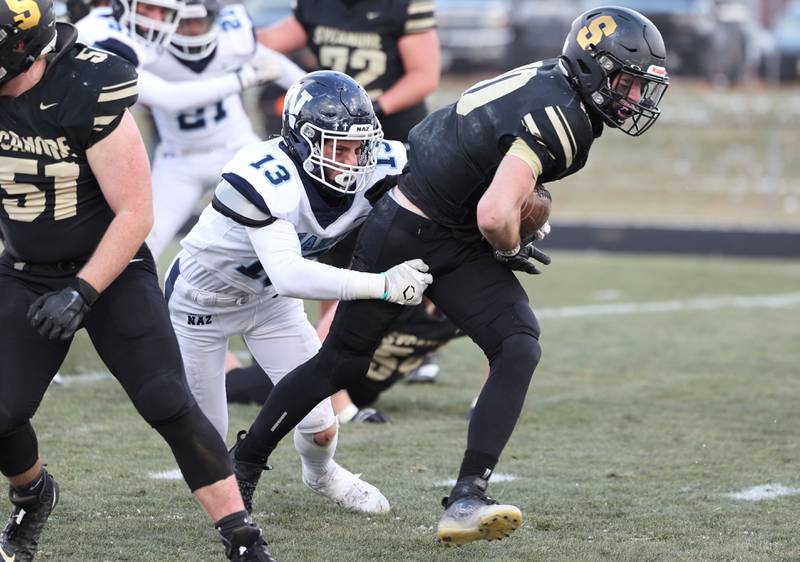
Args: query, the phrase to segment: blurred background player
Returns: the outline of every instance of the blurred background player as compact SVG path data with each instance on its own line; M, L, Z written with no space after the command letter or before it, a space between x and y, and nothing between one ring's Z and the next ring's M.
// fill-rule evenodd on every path
M427 114L425 97L438 89L440 74L439 44L436 29L433 0L297 0L293 15L257 32L259 42L276 51L286 53L308 46L316 57L319 69L333 70L349 74L366 90L374 104L376 115L381 122L385 138L405 142L411 128Z
M206 76L180 81L163 79L146 68L164 55L178 26L179 14L186 4L181 0L154 0L146 2L135 0L111 0L111 6L94 7L88 15L76 23L81 41L123 57L136 67L139 77L139 103L173 113L196 111L202 107L213 105L229 96L237 94L250 87L263 84L280 77L282 71L283 57L264 49L256 50L252 41L253 50L248 60L238 60L238 66L223 67L224 71L209 72Z
M161 98L150 107L161 142L156 149L153 167L154 201L155 218L153 230L148 238L148 245L157 259L192 215L196 204L207 189L216 185L220 171L241 147L259 140L245 111L238 91L222 95L206 104L175 110L164 106L170 102ZM182 10L179 25L163 53L147 66L147 71L166 81L190 84L196 81L206 82L231 75L232 70L242 68L255 58L273 61L275 82L286 89L305 72L285 57L256 43L251 19L242 4L230 4L221 8L217 0L189 0Z
M229 337L241 334L252 354L274 382L317 351L320 343L305 314L302 299L342 299L375 298L403 304L418 304L430 279L422 263L401 263L378 275L331 267L312 260L363 222L371 207L364 190L385 176L399 173L406 161L404 145L398 142L384 141L366 91L344 74L325 71L308 74L293 85L287 95L281 137L247 146L225 167L212 202L182 242L183 248L170 268L165 288L173 325L178 336L190 387L202 409L224 438L228 431L228 417L224 366ZM302 459L302 479L307 486L343 506L369 512L385 512L390 506L381 492L332 460L339 435L329 399L325 396L296 427L295 446ZM264 466L240 466L250 479L259 477ZM241 489L246 506L251 507L253 487Z

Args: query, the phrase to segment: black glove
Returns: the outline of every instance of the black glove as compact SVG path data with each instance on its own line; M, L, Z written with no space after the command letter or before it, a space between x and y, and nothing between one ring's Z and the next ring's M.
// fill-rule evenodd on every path
M59 339L66 340L72 337L99 296L98 292L87 282L79 277L75 277L68 286L60 290L44 294L30 305L27 315L28 320L41 336L53 340Z
M374 408L364 408L359 410L357 414L352 418L351 422L370 423L386 423L391 422L391 417L387 414L383 412L375 410Z
M506 264L510 269L524 272L530 274L539 274L543 273L530 261L531 258L545 265L551 264L551 258L546 254L540 250L534 247L533 243L529 243L516 248L513 253L499 250L495 250L494 255L495 259Z

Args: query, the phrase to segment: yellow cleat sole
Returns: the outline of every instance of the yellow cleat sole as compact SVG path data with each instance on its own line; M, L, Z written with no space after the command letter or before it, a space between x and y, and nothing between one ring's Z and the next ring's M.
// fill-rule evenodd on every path
M454 526L440 526L437 532L438 540L447 545L461 546L465 544L479 540L500 540L510 536L523 522L521 511L517 507L510 505L495 505L488 508L485 513L481 515L476 526L464 527Z

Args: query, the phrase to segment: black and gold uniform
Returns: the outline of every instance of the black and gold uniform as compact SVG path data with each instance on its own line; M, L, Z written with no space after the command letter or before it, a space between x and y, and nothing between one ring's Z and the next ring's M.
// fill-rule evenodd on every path
M568 72L560 59L551 59L518 68L500 76L479 83L467 90L458 101L437 111L410 132L410 175L401 180L404 194L438 224L478 238L476 215L477 203L486 191L502 158L508 153L520 156L531 166L540 182L551 182L576 172L585 165L591 144L602 132L602 119L586 111L579 94L570 84Z
M592 144L607 124L635 136L645 131L660 114L658 104L668 83L664 63L666 50L657 28L639 13L624 8L608 7L591 9L574 20L561 57L523 66L470 87L456 102L427 116L409 135L409 170L400 176L398 186L378 201L361 228L353 256L353 270L379 272L406 260L420 257L429 267L433 280L424 294L483 351L491 367L470 419L466 448L455 485L445 503L437 534L440 540L456 544L508 536L521 520L520 510L513 505L498 505L485 494L489 478L521 414L531 379L541 357L540 327L514 269L532 272L528 258L550 261L527 246L493 248L478 229L478 205L489 188L502 190L495 175L502 161L508 158L507 173L517 192L536 181L553 182L581 170ZM264 463L280 439L322 399L367 375L372 356L402 311L398 306L377 300L340 302L329 333L317 355L285 376L275 387L244 440L237 445L237 460ZM487 232L494 233L515 222L513 216L495 217L487 212ZM481 517L500 522L499 513L504 518L490 534Z
M304 28L308 37L308 46L317 58L320 68L339 71L350 75L365 89L374 101L404 75L405 71L397 43L401 37L435 28L434 3L430 0L297 0L294 9L294 16ZM405 141L410 129L427 115L426 103L422 102L398 113L379 116L386 139Z
M86 150L104 138L117 127L126 109L137 100L137 75L134 68L122 59L77 43L67 47L63 43L74 29L60 23L57 50L49 63L44 79L20 97L0 97L0 167L3 204L0 208L0 226L6 246L6 255L16 261L40 264L86 260L96 247L114 216L100 189L86 159Z
M34 465L38 456L37 440L30 422L49 384L63 362L72 341L71 332L63 339L48 339L29 322L31 304L80 283L76 275L92 255L114 217L87 160L87 151L114 131L128 109L137 99L137 75L135 69L120 57L76 43L77 33L70 24L58 23L55 50L46 55L47 67L38 83L17 97L0 96L0 229L6 247L0 259L0 325L5 327L0 333L0 472L7 476L19 475ZM232 474L223 442L197 407L185 381L181 357L150 252L143 244L131 262L93 303L81 322L102 360L124 388L141 415L167 440L192 491Z

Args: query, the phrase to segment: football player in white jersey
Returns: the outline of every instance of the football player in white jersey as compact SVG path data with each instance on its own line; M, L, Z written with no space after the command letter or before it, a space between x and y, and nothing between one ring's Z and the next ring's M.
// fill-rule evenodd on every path
M403 143L384 140L368 95L352 78L340 73L322 70L299 79L286 94L281 137L247 146L224 168L211 205L204 210L197 224L181 242L183 247L170 268L165 287L172 322L178 337L190 387L199 405L224 438L228 429L224 366L229 336L240 335L273 383L314 354L321 344L306 317L301 299L381 299L400 304L417 305L431 279L422 260L407 261L377 275L327 266L313 260L362 223L371 208L365 189L401 171L407 159ZM332 459L337 443L337 423L328 398L316 406L296 427L294 444L302 459L302 479L311 489L347 507L369 512L385 512L389 503L376 487L363 481ZM241 481L252 482L264 469L263 465L237 463ZM253 486L240 487L246 507L251 510Z
M182 225L192 216L195 205L205 191L216 185L221 168L243 147L259 140L244 109L239 92L221 94L210 102L177 110L153 103L151 110L161 141L155 153L153 166L154 226L147 243L156 259L174 238ZM255 58L273 61L276 83L285 89L306 73L287 58L256 43L252 23L243 4L230 4L220 8L218 0L189 0L181 12L181 21L165 52L146 67L147 71L164 80L175 82L205 81L226 76L246 65Z
M230 95L239 93L245 89L271 81L280 76L282 69L281 57L268 50L259 50L250 53L249 59L223 73L207 77L178 81L164 79L149 71L147 67L157 61L165 52L179 24L179 15L186 6L184 0L111 0L111 6L94 7L86 17L76 23L80 42L114 53L126 59L138 69L139 101L147 106L177 113L213 104Z

